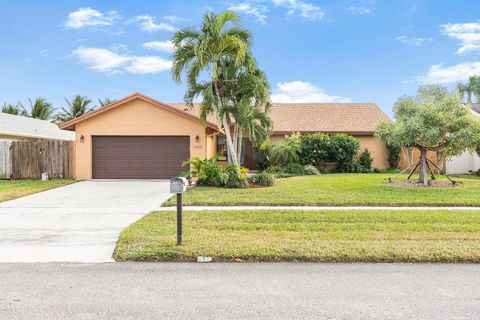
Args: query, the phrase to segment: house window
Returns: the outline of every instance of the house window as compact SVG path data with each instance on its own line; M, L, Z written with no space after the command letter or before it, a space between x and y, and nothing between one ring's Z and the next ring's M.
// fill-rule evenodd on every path
M224 136L217 136L216 143L217 141L217 148L218 160L221 161L226 161L227 159L227 152L226 141Z

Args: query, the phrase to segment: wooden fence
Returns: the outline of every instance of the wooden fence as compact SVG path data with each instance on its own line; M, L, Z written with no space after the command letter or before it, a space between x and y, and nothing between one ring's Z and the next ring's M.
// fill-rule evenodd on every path
M73 162L74 158L74 143L69 141L37 140L39 141L11 141L8 152L6 152L7 148L0 146L0 158L9 159L4 161L7 164L2 175L1 159L0 161L0 177L15 179L40 179L44 172L48 173L49 178L74 178Z
M11 175L11 141L0 140L0 179L9 179Z

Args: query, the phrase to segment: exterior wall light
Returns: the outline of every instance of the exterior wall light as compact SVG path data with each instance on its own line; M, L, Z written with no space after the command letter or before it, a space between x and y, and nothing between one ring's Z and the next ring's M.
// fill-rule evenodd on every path
M200 138L198 134L195 136L195 142L198 142L196 143L200 142Z
M85 138L83 134L80 136L80 142L82 142L82 144L85 140Z

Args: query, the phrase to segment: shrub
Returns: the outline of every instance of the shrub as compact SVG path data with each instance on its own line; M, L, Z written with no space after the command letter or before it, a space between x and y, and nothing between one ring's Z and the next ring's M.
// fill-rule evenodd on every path
M181 166L190 166L190 172L189 176L192 177L197 178L197 185L214 186L221 186L226 183L227 177L224 171L221 167L216 161L218 157L213 157L209 159L202 160L197 157L193 157L188 161L183 162Z
M398 165L400 161L401 155L401 147L396 146L387 144L387 160L391 169L395 169L398 168Z
M275 166L268 168L265 172L275 175L278 178L282 178L295 176L308 175L316 175L320 174L318 169L316 167L309 165L304 166L300 164L296 163L280 166Z
M359 149L359 144L358 140L353 137L346 134L336 134L330 137L329 152L329 158L334 159L339 163L338 168L340 172L351 172L354 168L354 160L356 156Z
M236 166L229 166L226 168L222 168L216 161L217 157L202 160L196 157L194 157L188 161L182 163L182 166L190 166L190 173L184 173L183 176L190 178L197 178L197 185L209 186L233 188L244 188L248 187L248 169L241 167L238 174Z
M301 138L300 134L293 134L286 137L286 139L278 142L272 146L270 153L270 157L273 164L280 165L284 165L292 163L297 162L299 158L299 154L301 146Z
M320 173L319 168L318 170L315 166L309 165L305 165L303 168L303 174L306 175L319 175Z
M363 173L371 172L373 159L369 150L367 148L359 155L357 163L359 165L358 166L357 170L360 172L365 172Z
M304 174L304 166L298 163L293 163L283 166L283 171L286 173L299 176Z
M275 180L274 175L265 171L263 171L259 173L254 175L251 177L250 178L251 181L265 187L271 186L274 184Z
M306 165L311 165L318 166L323 162L329 160L329 154L330 136L325 134L318 133L314 134L307 134L302 136L301 143L300 158L302 163Z
M223 170L226 175L225 187L230 188L247 188L248 186L248 169L241 167L240 168L240 173L236 172L238 167L231 165L223 169Z
M254 165L257 169L262 171L267 169L271 165L270 158L270 146L260 147L262 146L254 146L253 149L253 163Z

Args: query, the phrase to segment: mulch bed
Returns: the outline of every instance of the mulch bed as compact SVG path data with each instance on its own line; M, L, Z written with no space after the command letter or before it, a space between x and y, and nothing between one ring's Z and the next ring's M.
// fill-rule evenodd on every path
M418 180L411 179L409 180L403 180L388 182L386 183L393 186L402 187L424 188L449 188L460 187L464 186L462 184L458 182L455 184L448 180L429 180L429 184L428 186L424 186L424 185L418 182Z

